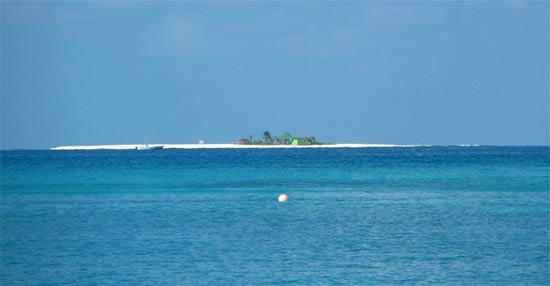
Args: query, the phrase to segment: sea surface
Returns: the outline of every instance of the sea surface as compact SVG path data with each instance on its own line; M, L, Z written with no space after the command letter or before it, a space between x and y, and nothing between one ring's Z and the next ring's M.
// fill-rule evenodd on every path
M222 149L127 151L1 151L0 234L0 285L550 285L550 147L480 147L351 148L317 149ZM289 203L278 203L277 196L288 193Z

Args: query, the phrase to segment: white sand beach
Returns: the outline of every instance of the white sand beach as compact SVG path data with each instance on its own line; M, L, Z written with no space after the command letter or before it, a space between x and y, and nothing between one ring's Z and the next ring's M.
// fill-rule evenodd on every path
M265 148L361 148L384 147L413 147L428 146L426 145L409 145L387 144L359 144L355 143L314 145L243 145L240 144L231 143L227 144L147 144L151 147L156 146L163 146L164 149L242 149ZM131 150L145 145L143 144L119 144L117 145L99 145L59 146L50 149L52 150L97 150L101 149L114 150Z

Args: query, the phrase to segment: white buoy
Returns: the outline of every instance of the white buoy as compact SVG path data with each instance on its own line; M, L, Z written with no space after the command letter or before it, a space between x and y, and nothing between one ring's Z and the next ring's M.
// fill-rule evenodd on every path
M280 196L279 194L278 201L281 202L288 202L288 196L285 194L281 194Z

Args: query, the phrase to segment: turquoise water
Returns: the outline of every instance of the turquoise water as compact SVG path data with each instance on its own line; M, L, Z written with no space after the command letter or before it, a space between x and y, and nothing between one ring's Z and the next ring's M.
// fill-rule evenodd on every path
M1 285L377 285L437 284L442 285L550 285L550 147L485 147L449 147L330 149L275 149L116 151L1 151ZM289 195L289 203L277 203L277 196L283 192Z

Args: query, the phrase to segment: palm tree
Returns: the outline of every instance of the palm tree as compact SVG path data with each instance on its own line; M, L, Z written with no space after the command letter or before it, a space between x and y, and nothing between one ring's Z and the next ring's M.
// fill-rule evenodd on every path
M263 134L263 136L265 143L272 144L272 139L271 135L269 131L265 131Z

